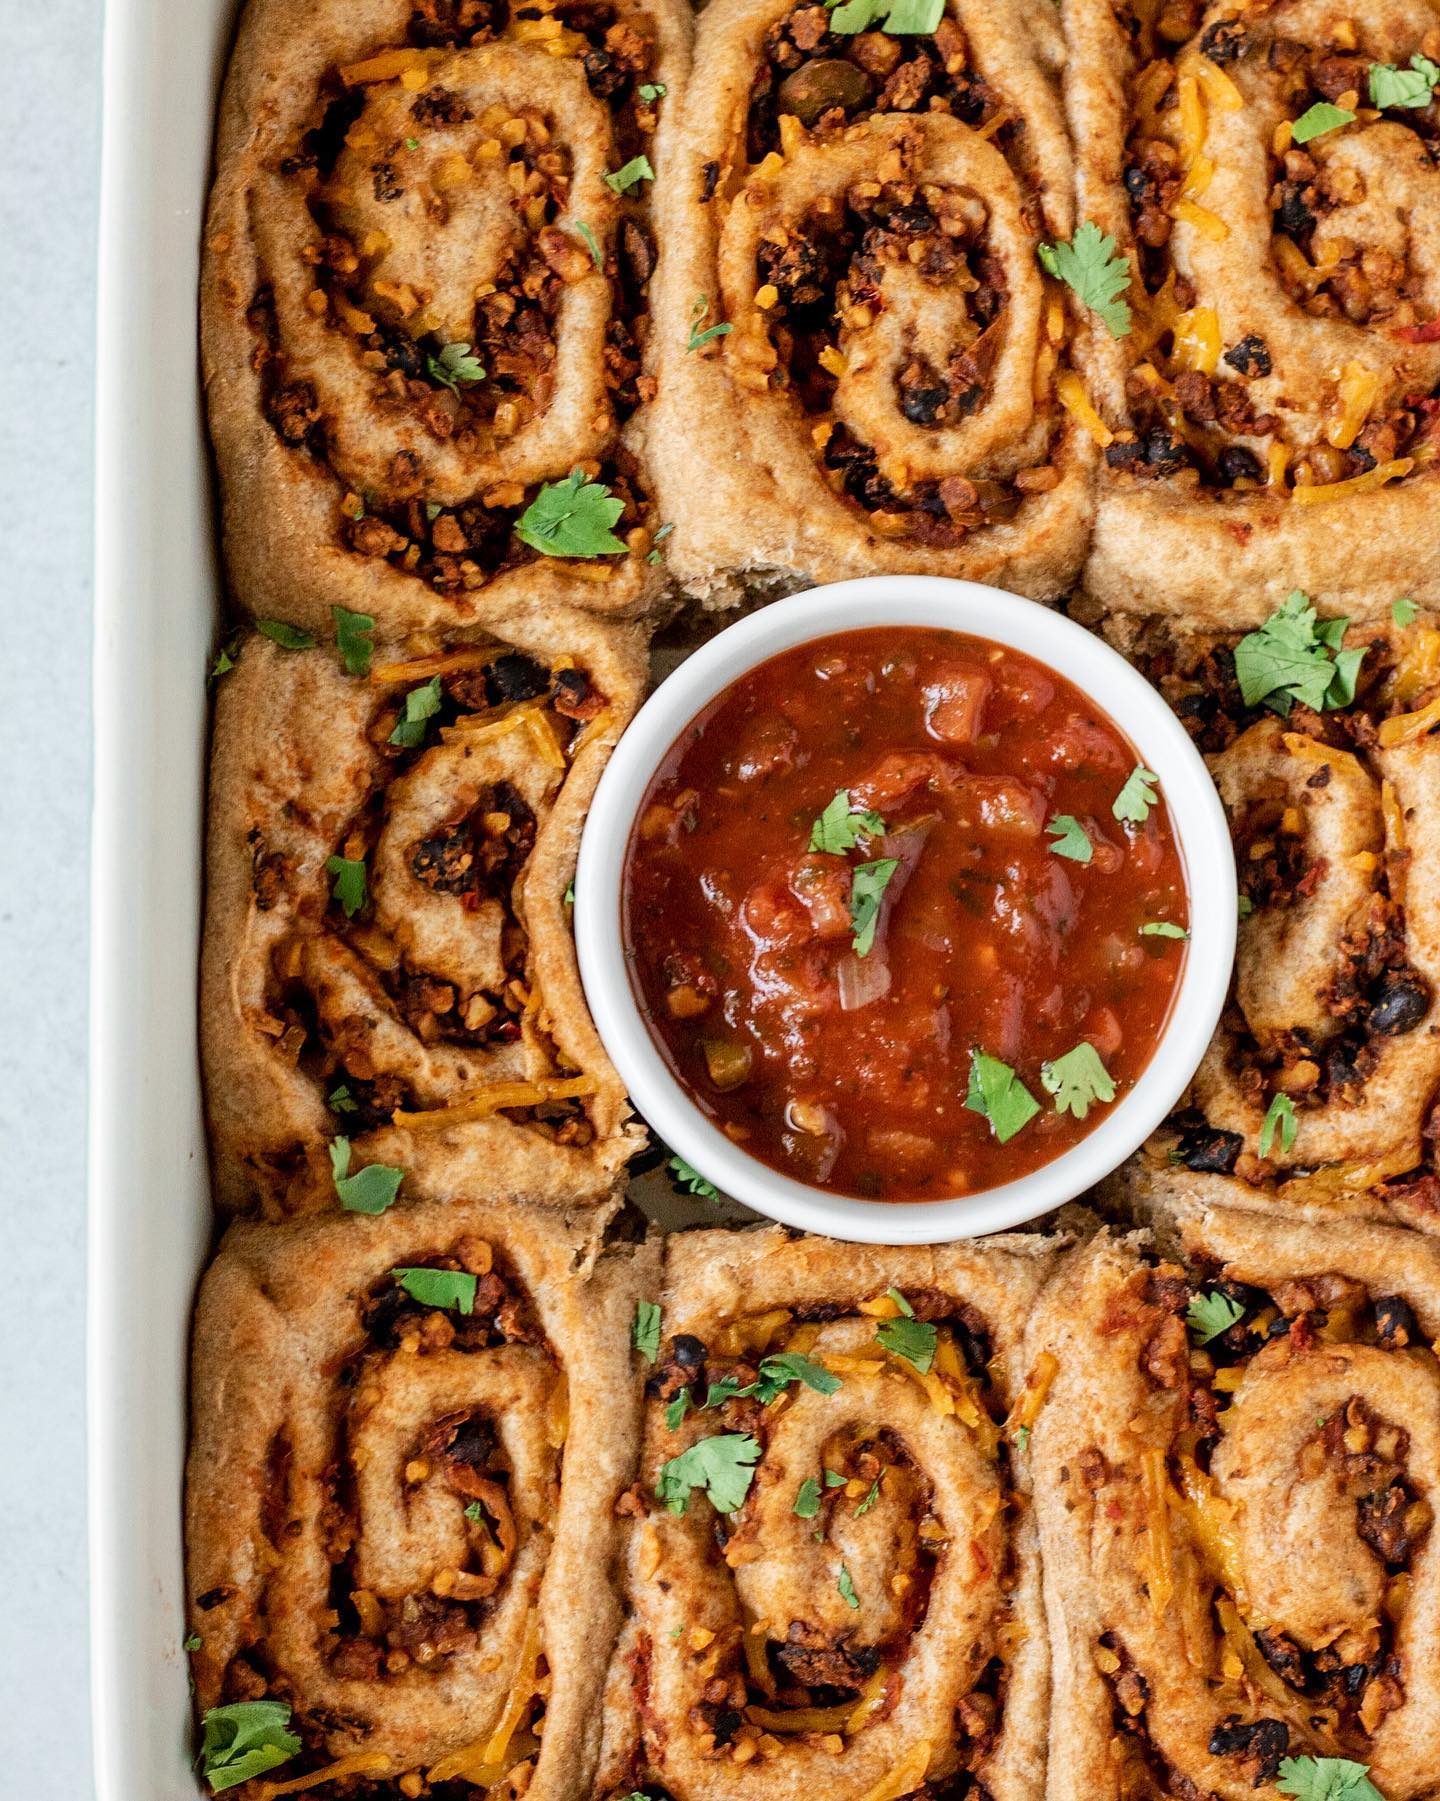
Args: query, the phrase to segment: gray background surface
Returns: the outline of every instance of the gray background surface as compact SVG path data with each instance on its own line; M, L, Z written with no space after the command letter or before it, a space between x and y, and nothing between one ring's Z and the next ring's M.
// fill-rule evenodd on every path
M88 1728L83 1384L85 1055L90 736L91 482L94 276L101 27L101 0L3 1L5 51L0 65L0 279L6 326L0 364L0 970L0 1206L6 1298L0 1309L0 1772L0 1792L32 1801L84 1801L91 1793Z

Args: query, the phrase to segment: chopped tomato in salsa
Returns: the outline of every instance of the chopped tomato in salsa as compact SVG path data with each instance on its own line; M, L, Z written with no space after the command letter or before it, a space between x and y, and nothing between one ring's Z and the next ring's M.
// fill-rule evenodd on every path
M1139 1077L1157 1045L1182 973L1188 915L1183 865L1162 794L1119 727L1062 676L1015 650L954 632L905 628L841 634L788 651L738 679L689 726L653 778L628 848L624 927L629 961L650 1028L680 1080L731 1138L774 1169L841 1193L896 1201L981 1192L1040 1167L1088 1133Z

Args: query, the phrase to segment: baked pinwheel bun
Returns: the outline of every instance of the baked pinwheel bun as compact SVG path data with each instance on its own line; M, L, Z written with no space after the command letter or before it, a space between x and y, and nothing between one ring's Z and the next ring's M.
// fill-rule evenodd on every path
M685 107L662 117L656 205L661 241L653 331L660 396L644 430L662 514L676 526L668 567L695 592L722 602L744 587L904 570L990 580L1041 598L1061 594L1078 568L1088 530L1091 438L1074 428L1059 396L1073 377L1066 304L1036 263L1037 244L1072 228L1072 166L1058 90L1059 38L1053 19L1009 0L920 0L906 36L881 26L867 0L833 10L781 0L715 0L698 23L695 78Z
M569 926L567 892L587 804L609 750L637 702L643 666L638 638L580 618L525 614L505 639L414 639L393 654L350 642L353 676L333 646L291 650L251 633L218 688L213 751L203 972L203 1046L217 1203L225 1210L278 1214L336 1201L325 1144L341 1137L354 1164L368 1163L377 1128L386 1127L402 1147L411 1139L482 1148L494 1186L554 1200L605 1193L637 1141L624 1094L585 1009Z
M642 366L649 319L651 150L661 105L678 103L688 50L689 11L674 0L520 0L253 0L244 17L222 102L203 272L202 351L211 429L223 484L226 564L238 599L253 612L316 630L336 604L370 615L389 633L482 622L521 595L538 608L566 602L618 614L640 609L664 572L647 562L655 525L642 478L622 442L624 426L654 389Z
M779 1801L821 1794L834 1801L983 1792L995 1801L1033 1801L1042 1784L1046 1679L1034 1532L1023 1490L1024 1426L1038 1403L1019 1354L1022 1324L1056 1257L1040 1236L895 1251L762 1231L671 1236L629 1553L631 1610L611 1684L598 1795L663 1794L676 1801Z
M1238 1173L1293 1208L1312 1206L1394 1217L1432 1230L1440 1226L1432 1118L1440 1080L1440 736L1440 631L1413 610L1369 628L1321 621L1298 595L1258 632L1238 640L1170 639L1146 629L1138 661L1205 748L1235 841L1241 905L1233 995L1192 1085L1193 1111L1161 1145L1197 1172Z
M269 1226L246 1222L233 1226L203 1283L195 1327L187 1527L191 1667L208 1740L225 1741L227 1721L264 1723L270 1759L249 1767L334 1795L530 1796L533 1801L581 1801L599 1748L599 1689L621 1614L615 1576L618 1495L633 1476L638 1408L630 1338L639 1300L655 1292L658 1257L644 1246L598 1252L590 1234L554 1214L471 1189L360 1220L332 1216Z
M1185 1263L1158 1261L1142 1238L1097 1237L1052 1286L1031 1333L1032 1355L1052 1355L1057 1373L1030 1442L1054 1671L1047 1801L1279 1801L1283 1794L1430 1801L1436 1792L1440 1723L1433 1650L1440 1623L1440 1552L1431 1525L1440 1460L1440 1381L1431 1344L1440 1326L1440 1248L1405 1231L1358 1221L1319 1226L1179 1197L1162 1219L1167 1240L1180 1230ZM1209 1177L1208 1191L1240 1186Z
M1132 272L1125 335L1096 334L1091 372L1106 462L1085 586L1108 606L1173 613L1221 627L1256 623L1294 586L1331 593L1352 615L1398 594L1440 601L1440 164L1440 110L1435 103L1440 16L1431 0L1384 0L1351 10L1319 0L1167 6L1064 0L1067 102L1077 154L1080 213L1111 238Z

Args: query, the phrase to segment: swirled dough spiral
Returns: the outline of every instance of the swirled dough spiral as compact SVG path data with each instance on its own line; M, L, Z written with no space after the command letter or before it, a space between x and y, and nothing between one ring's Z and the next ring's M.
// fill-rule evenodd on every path
M990 579L1036 597L1060 595L1078 565L1088 527L1090 439L1072 427L1056 392L1069 373L1073 321L1035 259L1039 242L1071 231L1071 166L1056 82L1058 39L1046 20L1020 7L953 0L931 36L843 35L820 8L778 0L716 0L699 22L696 75L686 107L662 120L657 208L662 243L654 326L659 397L643 431L662 511L676 526L669 568L690 590L720 602L743 588L895 570Z
M1123 1801L1208 1795L1219 1801L1279 1801L1285 1758L1344 1758L1364 1766L1387 1801L1431 1801L1440 1710L1430 1649L1440 1618L1440 1551L1431 1528L1440 1460L1440 1381L1430 1343L1440 1322L1440 1250L1395 1227L1342 1220L1321 1227L1227 1204L1245 1185L1219 1177L1147 1177L1146 1202L1167 1244L1179 1240L1186 1266L1154 1261L1144 1240L1099 1235L1055 1283L1031 1328L1031 1357L1049 1351L1059 1371L1032 1438L1054 1668L1049 1801ZM1200 1346L1194 1308L1227 1302L1217 1335Z
M660 1789L677 1801L777 1801L821 1791L839 1801L936 1791L969 1773L995 1801L1019 1801L1038 1792L1043 1762L1038 1736L1044 1684L1032 1547L1016 1436L1002 1443L1000 1420L1025 1387L1025 1372L1011 1355L1022 1322L1054 1259L1047 1240L1010 1238L932 1249L878 1250L768 1232L688 1234L668 1240L663 1345L650 1399L640 1494L650 1497L665 1464L713 1435L753 1432L760 1456L741 1510L721 1517L698 1490L679 1514L648 1500L629 1545L633 1625L618 1654L600 1793ZM831 1393L798 1384L767 1406L741 1399L667 1423L680 1386L752 1379L757 1363L787 1346L842 1378ZM936 1352L924 1371L877 1343L877 1327L901 1315L895 1292L924 1317Z
M415 1174L416 1197L371 1220L340 1217L233 1227L203 1283L196 1324L187 1518L192 1664L201 1708L272 1696L286 1703L303 1750L275 1779L332 1768L376 1793L407 1794L423 1774L443 1792L480 1796L507 1779L538 1801L580 1801L599 1746L595 1707L620 1608L610 1580L617 1494L632 1474L636 1427L628 1332L637 1299L654 1288L657 1258L641 1247L596 1257L591 1236L554 1215L490 1195L439 1167ZM470 1311L424 1305L396 1282L396 1268L466 1271L475 1281Z
M1257 623L1294 587L1332 595L1341 612L1375 612L1402 592L1430 605L1440 598L1440 224L1435 107L1373 106L1369 69L1440 54L1440 13L1430 0L1389 0L1354 11L1325 0L1222 0L1189 10L1066 0L1067 102L1077 153L1079 211L1114 236L1132 264L1133 329L1118 341L1096 336L1089 376L1109 429L1085 587L1107 605L1221 627ZM1339 101L1341 124L1295 142L1297 121Z
M406 1133L483 1141L494 1158L494 1181L558 1199L604 1192L636 1142L621 1086L602 1050L581 995L564 897L587 804L604 761L640 692L639 644L623 629L597 627L574 615L519 623L514 640L415 641L416 655L385 661L377 650L367 678L349 677L330 648L290 651L252 635L219 691L211 800L208 909L203 967L205 1064L218 1196L227 1210L275 1213L332 1202L323 1144L338 1133L351 1137L356 1160L368 1160L369 1134L397 1116ZM365 905L349 917L337 897L333 858L364 866ZM391 742L413 693L435 699L418 746Z
M361 1L255 0L245 15L222 105L216 181L207 224L202 343L211 426L224 488L227 560L237 596L252 611L314 628L336 603L373 616L384 633L482 623L517 600L625 614L644 605L656 583L645 489L621 440L622 427L653 387L641 372L653 252L646 180L611 181L649 151L662 94L680 105L690 20L671 0L631 0L600 10L574 0L534 0L507 8L487 0ZM541 489L579 468L622 500L623 555L541 556L514 529Z

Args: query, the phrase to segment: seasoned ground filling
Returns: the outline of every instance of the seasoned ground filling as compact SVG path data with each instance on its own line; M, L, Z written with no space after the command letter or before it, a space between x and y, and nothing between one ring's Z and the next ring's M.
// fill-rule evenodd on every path
M503 912L499 941L505 979L494 986L469 988L431 975L377 925L367 907L349 918L332 890L321 925L325 940L338 942L360 970L377 1009L403 1021L423 1046L500 1047L540 1031L527 976L529 940L513 899L541 823L513 782L502 779L485 785L475 806L406 847L410 875L427 890L454 898L466 911L498 906ZM378 701L369 739L385 760L378 783L336 853L369 866L375 844L386 829L389 787L462 720L481 731L524 707L517 730L549 734L556 755L565 755L582 726L602 713L605 700L577 667L550 668L511 650L477 666L473 653L433 659L440 683L440 709L428 718L424 744L411 748L388 742L403 716L406 687L390 687ZM351 1018L337 1014L332 989L318 990L329 965L317 973L306 957L315 927L306 921L278 946L273 961L268 1030L279 1053L321 1085L342 1132L364 1131L387 1123L394 1111L421 1105L404 1078L375 1068L372 1011ZM584 1145L592 1133L581 1102L557 1098L527 1105L517 1114L561 1144ZM277 903L292 873L258 838L253 846L252 887L262 912ZM415 664L416 686L432 667Z
M512 1473L493 1420L482 1410L444 1414L419 1427L399 1479L413 1498L438 1484L464 1524L465 1554L459 1565L437 1569L428 1587L402 1595L383 1595L365 1588L356 1568L357 1548L363 1531L350 1438L364 1417L384 1368L397 1355L420 1358L522 1344L542 1351L546 1342L531 1300L517 1276L486 1242L464 1237L449 1252L416 1258L423 1269L465 1271L477 1280L471 1314L424 1306L388 1275L375 1282L360 1302L361 1341L335 1374L341 1403L321 1520L322 1547L330 1569L323 1653L337 1677L370 1682L403 1679L419 1670L443 1673L450 1658L476 1649L527 1530L511 1508ZM309 1763L325 1763L324 1732L334 1722L310 1717L283 1672L267 1658L263 1619L255 1620L255 1641L229 1663L221 1690L225 1702L273 1698L288 1702ZM291 1536L291 1446L282 1434L271 1445L261 1523L278 1556ZM341 1793L395 1795L394 1780L371 1782L361 1778ZM543 1678L527 1719L531 1732L543 1708ZM447 1796L453 1786L443 1781L425 1792ZM223 1597L200 1596L200 1614Z
M1262 1109L1276 1092L1288 1095L1297 1111L1339 1100L1358 1101L1384 1041L1417 1030L1431 1007L1430 987L1408 960L1404 882L1407 852L1379 859L1373 892L1340 941L1334 974L1321 998L1332 1025L1322 1036L1306 1029L1280 1034L1263 1050L1246 1036L1246 1022L1233 1005L1226 1021L1242 1045L1244 1082ZM1440 690L1440 638L1418 630L1407 644L1378 633L1366 652L1353 705L1319 713L1297 701L1286 718L1286 730L1367 760L1384 721L1423 712ZM1202 650L1180 651L1170 644L1142 657L1140 666L1175 710L1200 749L1208 754L1223 751L1267 713L1264 707L1246 708L1236 679L1233 648L1224 642ZM1303 822L1278 784L1273 795L1257 797L1243 817L1232 824L1242 909L1283 908L1306 898L1325 873L1325 862L1307 851ZM1195 1115L1179 1115L1175 1160L1194 1171L1264 1177L1264 1167L1243 1152L1238 1134L1211 1129ZM1327 787L1332 773L1322 762L1308 779L1311 787Z
M1321 1644L1304 1644L1305 1631L1279 1622L1252 1627L1229 1592L1210 1546L1223 1540L1230 1515L1211 1470L1226 1429L1223 1417L1247 1368L1282 1370L1333 1345L1363 1345L1398 1354L1431 1354L1415 1313L1400 1294L1371 1295L1362 1285L1334 1273L1288 1280L1268 1292L1217 1273L1189 1280L1168 1264L1146 1274L1133 1297L1149 1320L1139 1365L1153 1388L1183 1397L1186 1422L1166 1452L1172 1517L1185 1520L1214 1594L1206 1610L1220 1655L1235 1661L1215 1703L1222 1710L1207 1741L1210 1756L1232 1761L1235 1777L1255 1787L1273 1780L1283 1757L1312 1755L1366 1758L1366 1742L1405 1698L1395 1651L1395 1628L1407 1602L1411 1568L1433 1525L1432 1510L1409 1475L1410 1436L1356 1393L1316 1422L1300 1450L1294 1481L1334 1485L1341 1518L1353 1507L1353 1534L1383 1566L1383 1603L1370 1618L1352 1620ZM1197 1791L1187 1776L1171 1767L1150 1740L1147 1722L1150 1686L1118 1631L1109 1631L1095 1645L1095 1663L1110 1688L1128 1796L1194 1801ZM1186 1310L1218 1296L1238 1315L1232 1325L1200 1347L1185 1327ZM1115 1476L1097 1450L1078 1472L1093 1491Z
M972 68L965 33L953 15L943 17L932 36L897 36L878 30L847 34L830 30L831 11L822 5L800 5L770 27L765 36L763 54L752 84L746 147L752 164L781 147L779 117L788 114L812 131L828 133L876 112L939 112L953 115L975 130L991 124L991 135L1010 161L1023 147L1023 124L1007 115L997 92Z
M433 77L425 55L498 41L532 43L581 62L588 88L610 113L612 170L649 151L657 118L654 41L605 0L542 0L512 9L490 0L428 0L411 15L409 50L380 50L362 63L332 72L316 102L315 119L278 169L302 190L317 236L299 252L314 274L310 304L369 381L364 403L378 420L416 426L435 446L489 453L542 417L554 398L558 313L566 288L595 267L586 241L555 224L568 203L573 157L562 127L522 95L475 114L462 93L445 86L443 59ZM385 558L446 594L469 590L534 554L512 532L540 484L497 481L455 507L429 502L418 457L401 449L392 460L382 492L343 492L335 528L356 554ZM473 160L477 168L502 170L526 236L459 311L406 281L387 277L387 207L403 229L417 198L438 229L464 199L461 165ZM602 354L604 387L618 424L654 391L640 369L655 245L644 212L650 183L638 180L615 199L620 215L605 268L614 298ZM282 442L327 461L332 437L317 387L305 375L290 377L269 283L262 283L248 310L267 417ZM627 504L616 531L635 530L642 506L631 461L581 465ZM408 104L371 116L369 79L354 72L409 55L417 65L372 79L416 84Z
M1260 335L1222 342L1216 312L1170 261L1169 247L1177 215L1212 233L1225 227L1205 212L1204 157L1196 170L1194 117L1226 70L1262 70L1291 124L1321 102L1359 115L1352 132L1398 133L1390 154L1417 139L1432 165L1440 155L1440 104L1378 110L1371 105L1363 12L1337 26L1332 43L1304 44L1277 35L1259 18L1223 17L1202 28L1202 0L1170 0L1162 6L1118 9L1134 45L1137 70L1123 177L1147 305L1137 307L1136 366L1126 386L1135 429L1121 433L1105 452L1109 466L1137 478L1191 481L1211 489L1243 492L1281 480L1320 487L1352 479L1440 447L1440 392L1398 392L1371 406L1362 381L1341 388L1319 440L1290 443L1283 421L1250 396L1250 383L1271 374L1271 350ZM1267 148L1273 279L1292 303L1311 318L1345 320L1401 342L1440 341L1440 319L1424 297L1424 271L1393 249L1324 226L1332 214L1344 219L1366 198L1366 180L1355 158L1336 153L1344 134L1294 142L1285 128ZM1439 27L1414 48L1424 56L1440 56ZM1322 404L1324 397L1294 395L1293 402Z
M771 1620L764 1635L745 1631L687 1722L710 1758L748 1763L768 1735L786 1741L796 1734L839 1754L862 1701L872 1723L888 1717L900 1696L907 1642L925 1621L938 1562L945 1555L961 1553L936 1513L932 1484L897 1433L878 1423L840 1428L824 1445L821 1461L827 1475L806 1518L817 1542L843 1537L845 1524L878 1507L894 1540L889 1596L867 1608L865 1621L834 1630L803 1619ZM706 1404L716 1432L751 1434L760 1445L763 1466L776 1413L757 1397L725 1394L756 1382L764 1359L783 1345L794 1350L811 1342L806 1329L852 1315L842 1306L818 1306L738 1321L720 1329L711 1344L683 1332L665 1341L646 1395L677 1419ZM1000 1457L1002 1411L989 1376L993 1347L983 1318L972 1307L936 1290L907 1291L914 1318L937 1325L936 1369L952 1367L976 1413L972 1432ZM912 1792L922 1801L957 1801L982 1794L974 1774L995 1746L1001 1728L1007 1676L1003 1657L990 1656L957 1710L955 1749L948 1768ZM739 1512L715 1516L715 1543L721 1559L738 1569L761 1555L754 1506L757 1483ZM642 1650L636 1665L637 1687L648 1688L648 1653ZM629 1505L645 1508L651 1499L638 1491Z

